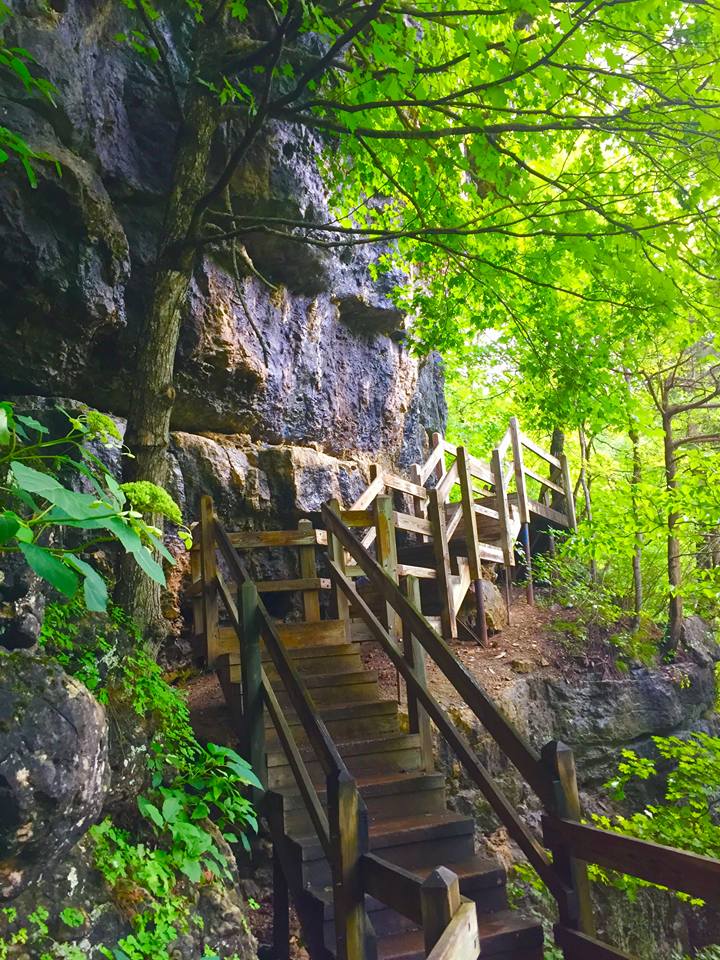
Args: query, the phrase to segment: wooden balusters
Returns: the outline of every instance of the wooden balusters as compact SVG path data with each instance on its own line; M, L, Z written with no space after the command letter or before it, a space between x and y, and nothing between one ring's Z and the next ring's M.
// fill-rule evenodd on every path
M457 628L449 550L449 545L447 536L444 498L439 497L437 487L429 491L429 519L431 524L436 567L438 593L441 605L440 615L443 636L448 640L457 638Z
M577 525L575 506L574 494L567 456L561 453L560 457L562 476L562 485L564 492L566 503L566 514L569 526L571 530L575 530Z
M203 654L205 645L204 634L202 578L200 540L201 532L200 523L195 523L192 528L193 544L190 554L191 582L193 586L192 601L193 627L193 652L195 656L199 656L202 644Z
M350 603L348 599L340 589L336 587L334 593L335 616L344 622L347 642L351 641ZM328 555L344 573L347 569L345 551L336 537L328 532ZM341 505L338 499L334 498L328 502L328 507L336 516L341 517Z
M391 496L384 495L376 497L375 506L376 548L378 563L394 582L398 584L398 562L396 536L394 518L393 501ZM399 617L391 606L387 604L385 622L390 634L395 640L399 640L402 633L402 625Z
M558 906L561 925L589 936L595 936L595 929L587 868L585 863L574 858L566 845L549 833L545 840L553 855L553 864L561 879L575 895L564 901L558 898ZM552 812L558 817L579 821L581 817L581 811L574 758L571 748L560 741L551 741L541 750L542 761L554 782L555 808Z
M377 952L374 934L366 913L361 864L361 857L369 851L367 812L354 780L346 770L329 774L327 781L328 816L333 854L331 864L333 874L337 960L376 960Z
M510 569L514 563L513 546L510 534L510 519L506 485L503 471L502 460L499 449L495 448L492 453L491 464L495 488L496 506L499 518L502 541L502 548L505 571L505 593L508 616L508 622L510 619Z
M300 579L317 579L317 567L315 545L299 546L299 553ZM311 622L320 621L320 595L319 590L303 590L304 620ZM311 536L313 531L313 526L311 520L303 519L298 522L298 530Z
M439 460L434 469L433 474L437 483L441 480L445 472L444 443L444 438L442 434L438 432L433 432L431 436L431 444L434 450L441 447L441 452Z
M521 538L525 555L526 587L526 597L529 605L534 605L534 593L532 573L532 559L530 545L530 510L523 453L522 436L517 418L513 417L510 422L510 432L513 455L513 461L521 525Z
M466 448L462 446L457 446L457 463L461 492L461 498L467 555L475 594L477 627L479 637L482 645L486 645L488 639L484 605L484 598L482 584L482 570L477 522L475 508L470 459Z
M205 653L206 664L212 667L219 653L219 619L216 577L217 572L215 552L214 509L212 497L206 495L201 497L200 506L200 562L203 585L202 603Z
M434 769L433 741L431 721L423 706L419 703L416 694L408 687L407 694L409 725L410 732L419 734L423 770L430 772ZM426 670L426 651L414 636L408 624L403 623L403 639L404 657L422 688L427 689ZM406 576L404 586L405 596L420 614L420 582L415 576Z
M254 583L247 581L240 586L238 601L241 628L240 643L243 722L243 754L262 783L267 783L265 747L265 734L263 708L264 700L262 685L262 672L260 638L261 634L258 613L258 597L257 588ZM260 799L256 795L255 802Z

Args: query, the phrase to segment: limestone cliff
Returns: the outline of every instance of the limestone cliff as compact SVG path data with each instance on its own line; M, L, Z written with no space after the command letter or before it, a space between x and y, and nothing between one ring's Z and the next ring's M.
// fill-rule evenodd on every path
M403 317L387 295L397 278L386 274L373 283L368 270L372 255L363 247L337 254L265 235L252 235L234 251L208 251L199 261L186 307L177 360L177 401L173 416L176 488L192 517L200 486L222 491L224 517L237 523L257 514L291 517L295 511L315 511L326 494L352 495L363 482L353 463L382 458L404 465L421 459L427 429L441 429L445 418L441 369L437 359L416 360L402 344ZM129 11L110 0L18 0L3 28L8 41L30 50L57 90L57 108L25 94L17 82L0 74L0 124L21 132L32 147L57 159L60 165L38 164L38 186L33 190L20 166L5 165L0 171L0 331L5 355L0 367L0 393L72 397L123 417L127 410L129 380L170 180L177 127L176 116L161 72L114 38L129 27ZM276 124L260 143L233 183L226 201L239 209L296 217L329 215L316 162L322 143ZM184 50L170 49L169 56L182 74Z

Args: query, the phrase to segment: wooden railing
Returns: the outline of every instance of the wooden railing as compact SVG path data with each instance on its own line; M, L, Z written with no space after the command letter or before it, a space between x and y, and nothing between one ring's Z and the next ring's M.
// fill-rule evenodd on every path
M474 584L479 640L486 643L484 599L481 583L483 561L505 566L506 603L510 608L509 569L515 565L515 544L519 537L524 548L528 602L533 603L532 568L530 542L530 520L533 513L556 525L575 528L575 509L567 459L550 454L522 432L515 417L486 464L470 454L466 448L448 443L439 433L432 434L432 450L425 463L411 466L408 480L375 464L371 467L371 484L341 516L347 526L365 528L360 541L365 548L378 543L378 558L385 570L397 580L407 574L437 581L443 636L450 638L458 637L458 613L470 585ZM434 562L433 567L395 568L390 533L382 540L380 533L382 527L416 535L433 544ZM478 517L496 522L498 529L497 543L484 542L478 532ZM403 494L411 512L385 507L385 498ZM464 538L468 557L453 557L450 545L456 534ZM361 571L348 565L348 575L357 576ZM455 499L455 491L459 486L459 498ZM383 515L378 517L378 504ZM534 467L525 461L529 457Z
M554 939L567 960L633 960L626 954L597 939L586 865L592 863L720 905L720 861L582 824L581 811L572 750L560 742L550 742L539 755L506 720L411 600L412 586L402 591L343 523L337 509L330 504L322 508L323 521L331 539L336 541L377 589L400 620L403 639L402 649L357 592L353 581L335 560L331 564L331 579L359 612L367 627L406 683L409 703L416 702L415 712L410 711L410 731L419 733L422 722L433 722L501 821L556 900L559 916ZM423 657L428 655L538 796L544 809L542 845L521 819L448 716L426 687ZM410 916L417 915L417 899L410 882L394 880L394 906ZM365 885L374 890L385 881L383 867L363 857Z
M253 546L290 545L305 548L328 541L325 534L303 525L299 531L272 532L272 536L227 533L215 514L210 497L202 498L199 546L200 589L193 598L203 604L202 621L207 641L219 624L218 601L222 604L239 643L241 669L241 726L244 752L263 783L267 782L263 709L268 711L304 806L330 866L332 877L337 960L377 960L374 932L367 916L365 898L367 893L423 926L428 960L476 960L480 948L475 904L460 896L458 877L446 868L437 868L424 882L401 868L369 853L368 822L364 801L288 654L275 625L258 594L259 583L253 582L234 545L252 542ZM316 758L325 774L327 813L276 694L261 664L261 639ZM287 882L280 864L274 862L274 940L277 945L289 943ZM310 606L312 622L319 611L307 593L315 587L303 581L280 581L285 589L303 592L306 615ZM279 833L285 833L281 796L274 795L281 808L268 810L268 818ZM217 567L216 548L238 590L235 598ZM227 668L228 654L217 654L214 663L221 675ZM205 581L206 572L212 571L212 582ZM310 559L306 557L304 572L309 572Z

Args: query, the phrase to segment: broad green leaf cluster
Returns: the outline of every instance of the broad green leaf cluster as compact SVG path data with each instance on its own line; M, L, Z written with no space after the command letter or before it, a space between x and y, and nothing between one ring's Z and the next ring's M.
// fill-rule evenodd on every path
M146 482L119 484L96 450L121 451L121 438L113 419L89 409L76 416L59 409L59 414L67 420L67 429L58 436L50 435L49 428L35 418L18 413L13 403L0 402L0 555L19 553L35 573L69 598L74 597L81 586L89 610L102 611L107 607L106 581L83 554L105 543L119 543L147 575L160 584L166 583L160 559L175 563L163 542L159 531L144 516L161 513L180 526L183 539L190 544L189 532L182 524L179 508L165 490Z

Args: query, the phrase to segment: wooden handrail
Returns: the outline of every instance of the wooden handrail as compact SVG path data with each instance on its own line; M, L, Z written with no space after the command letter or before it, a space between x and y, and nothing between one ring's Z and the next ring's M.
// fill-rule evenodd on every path
M643 880L697 897L716 906L720 906L720 860L564 819L548 816L542 820L547 839L556 838L567 845L577 859L637 877Z
M263 669L262 680L264 700L286 757L290 766L306 809L310 817L319 841L328 859L332 858L332 847L328 819L326 814L286 718Z
M258 611L260 619L260 628L266 647L313 749L326 775L348 772L324 723L315 710L304 683L287 653L284 645L262 600L258 599ZM213 515L214 534L219 549L237 583L252 582L250 577L219 520Z
M635 960L629 954L625 953L580 932L557 924L554 930L555 942L562 950L565 960Z
M323 505L322 510L323 521L357 563L382 596L408 624L413 633L490 734L494 738L540 798L550 809L553 801L553 786L540 761L540 756L502 715L466 668L460 664L451 649L427 621L403 595L393 582L330 509Z
M561 467L561 463L559 459L550 453L546 451L524 433L521 433L521 439L522 445L549 464L559 469Z
M361 868L365 892L401 915L418 924L422 924L421 891L422 881L417 875L372 853L367 853L361 859Z
M355 589L351 580L344 575L337 565L331 562L331 575L340 588L353 603L373 635L411 690L452 748L472 778L481 790L512 838L524 852L528 860L555 896L561 899L569 896L570 892L559 879L544 849L530 832L473 751L469 744L432 695L421 685L382 625Z
M446 501L452 488L458 481L458 471L457 464L455 461L435 487L437 494L440 501Z

